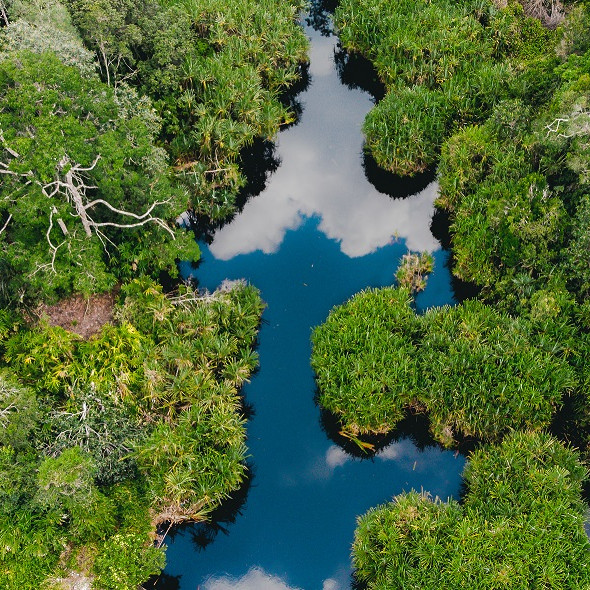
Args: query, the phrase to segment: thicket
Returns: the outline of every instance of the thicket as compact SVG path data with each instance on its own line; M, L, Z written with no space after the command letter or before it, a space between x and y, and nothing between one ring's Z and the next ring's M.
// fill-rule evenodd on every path
M272 139L281 126L294 120L283 93L298 79L300 66L306 59L307 40L296 21L301 3L243 0L238 3L142 0L136 1L34 0L29 2L14 0L6 5L7 24L0 33L0 243L3 253L0 263L0 302L4 305L35 299L55 299L76 291L86 294L111 289L116 282L129 280L138 273L177 275L176 260L198 260L199 250L191 235L177 227L177 219L187 210L192 218L224 219L235 212L235 198L247 180L240 166L241 153L258 138Z
M307 41L297 20L304 3L299 0L240 0L236 3L217 0L103 0L98 3L91 0L64 0L85 44L96 53L102 80L114 86L127 82L152 99L155 108L163 123L160 139L173 160L176 179L189 189L191 211L219 221L235 212L235 198L246 180L240 165L240 152L258 138L273 139L280 126L294 121L294 115L284 98L285 92L298 79L301 65L307 61Z
M253 350L263 305L256 289L239 283L204 297L187 287L172 296L164 295L158 285L144 277L124 286L115 322L87 341L61 328L42 323L31 327L3 313L0 346L5 372L0 375L0 524L1 554L0 587L8 589L55 587L74 572L85 575L100 590L132 590L164 566L164 552L153 545L157 525L202 519L242 484L245 472L245 431L238 389L255 368L258 360Z
M388 590L392 588L451 589L549 588L586 589L590 584L588 561L590 543L584 529L586 505L582 498L582 486L587 478L587 469L581 464L578 454L549 435L534 433L513 433L498 446L478 450L471 455L464 472L466 492L462 502L433 500L427 496L412 492L396 497L392 503L375 508L360 518L353 547L353 559L356 577L370 590Z
M373 510L360 520L355 539L354 560L358 578L369 588L588 588L588 540L583 528L587 507L580 494L585 473L574 454L546 435L521 431L546 428L563 402L568 407L552 427L581 446L587 460L589 415L589 326L589 145L590 19L586 3L564 5L554 2L409 2L394 0L344 0L335 14L345 48L371 59L388 92L364 122L368 148L380 165L400 174L412 174L438 162L440 193L437 203L449 216L453 274L480 287L478 299L416 316L409 311L408 292L390 289L360 294L331 313L326 323L315 330L313 358L322 404L333 411L352 435L388 430L406 410L428 411L434 437L446 445L459 434L496 442L509 433L500 446L473 453L465 473L467 491L463 503L434 501L413 492L396 498L396 503ZM397 351L387 344L396 337Z
M387 91L385 96L367 116L364 126L366 146L380 166L400 175L413 175L436 163L443 139L459 129L486 118L499 100L517 97L541 103L554 83L553 69L558 60L554 50L560 33L546 29L538 20L526 16L520 4L512 0L502 9L489 0L415 2L411 0L343 0L336 9L335 18L342 45L349 51L361 53L373 63Z
M354 436L387 433L410 411L427 412L434 437L444 445L455 445L457 436L497 442L508 431L514 429L540 429L549 425L554 413L577 384L576 373L556 341L526 318L514 318L479 301L471 300L453 307L432 308L422 315L414 313L409 290L402 288L384 288L363 291L344 304L333 309L325 323L315 329L312 335L312 365L316 373L320 404L337 416L346 432Z
M197 260L200 252L191 234L177 227L176 219L188 206L188 196L170 182L166 152L156 144L161 123L147 98L140 97L130 87L109 88L96 75L64 8L52 2L46 14L43 3L22 3L23 17L6 27L4 51L0 57L0 207L0 305L13 305L40 299L55 299L75 291L85 294L111 289L118 281L128 280L138 273L177 275L177 258Z
M554 72L560 84L545 108L538 109L522 100L500 103L486 122L466 129L449 139L443 146L440 167L440 194L438 205L450 212L455 274L482 287L484 295L515 309L549 284L582 303L589 291L587 219L588 215L588 124L587 101L590 55L587 51L590 40L586 32L582 38L563 37L573 51ZM572 14L570 27L586 27L590 20L585 10Z

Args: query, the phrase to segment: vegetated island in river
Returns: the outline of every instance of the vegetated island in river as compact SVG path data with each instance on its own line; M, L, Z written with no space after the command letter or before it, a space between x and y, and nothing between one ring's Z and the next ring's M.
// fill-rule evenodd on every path
M282 94L296 80L308 46L297 21L299 2L110 0L4 0L0 2L2 33L0 64L0 305L0 348L3 370L0 380L0 586L7 588L67 588L80 583L108 590L132 590L163 566L163 552L153 544L154 524L201 518L239 485L244 473L244 429L236 390L255 366L254 343L262 305L256 290L243 284L205 298L187 287L166 295L152 277L177 274L176 260L199 258L192 234L174 223L180 214L218 221L235 212L236 196L246 180L240 166L241 153L257 138L269 138L295 117ZM585 475L573 453L548 436L507 431L561 424L559 434L588 449L588 304L589 272L588 135L589 21L586 4L470 2L344 1L335 15L344 46L373 60L388 92L366 121L367 146L380 166L399 174L413 174L439 161L440 205L449 215L455 274L481 287L479 301L415 317L403 289L387 291L410 333L398 330L390 337L403 343L399 354L416 351L405 376L419 385L374 422L353 417L351 431L389 427L406 404L428 408L437 438L449 445L458 433L500 443L473 455L465 478L469 491L462 506L435 504L416 496L398 500L390 526L374 529L392 552L408 551L403 559L452 580L454 570L446 539L480 539L462 555L470 557L467 586L529 588L533 582L556 588L587 588L588 543L581 531L580 483ZM87 340L56 326L30 321L40 300L47 306L74 293L86 296L119 288L113 319ZM395 588L396 559L388 552L386 576L359 549L364 534L371 552L377 541L361 526L354 549L357 574L371 587ZM447 391L459 384L457 398L419 389L422 376L411 372L426 364L428 341L444 350L453 370L448 374L433 362L423 376ZM571 545L547 535L553 559L539 562L531 537L513 533L531 526L572 532ZM481 405L458 379L464 354L478 379L485 378L498 405L480 387ZM495 383L491 360L523 389L508 403ZM414 548L406 533L417 526L432 543ZM515 555L528 565L522 577L508 558L501 567L503 555ZM474 575L494 557L497 568L485 578ZM432 511L444 515L430 527ZM573 416L555 416L566 405ZM524 400L512 416L511 401ZM362 375L372 390L373 374ZM474 346L467 325L480 342Z
M435 439L449 447L466 438L483 446L472 454L465 473L466 494L461 503L441 503L411 492L361 518L353 550L357 579L368 588L589 588L590 544L583 528L586 511L581 485L588 477L570 443L580 447L583 462L589 461L589 304L587 298L590 283L589 176L590 11L586 3L504 2L414 2L402 0L343 0L335 13L342 45L372 61L388 92L366 118L367 148L380 166L398 174L414 174L438 162L440 190L437 206L448 219L453 274L479 288L477 299L415 315L409 291L403 287L364 291L333 310L325 323L314 330L312 362L317 375L320 404L336 415L344 434L366 449L363 435L391 431L408 410L427 413Z
M199 260L194 233L176 223L185 211L190 220L218 221L236 212L236 197L246 181L241 165L242 154L257 139L267 140L296 117L285 95L307 60L307 41L298 22L301 3L275 0L226 2L135 0L4 0L0 2L0 468L0 587L6 590L92 588L103 590L134 590L165 566L161 537L172 523L202 519L242 484L246 472L245 416L238 390L257 365L255 345L263 304L256 288L238 282L208 295L179 284L165 292L157 280L175 284L178 260Z

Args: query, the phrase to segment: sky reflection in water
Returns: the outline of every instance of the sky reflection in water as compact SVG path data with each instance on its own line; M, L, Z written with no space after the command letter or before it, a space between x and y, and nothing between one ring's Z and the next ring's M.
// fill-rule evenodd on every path
M338 241L343 253L351 257L364 256L390 243L394 238L404 239L408 249L433 251L441 247L429 230L437 187L434 181L418 194L404 199L393 199L377 191L366 178L361 165L362 140L361 127L364 115L374 105L369 95L362 92L352 92L343 85L334 83L334 39L318 36L312 45L310 71L313 86L302 97L304 111L301 123L279 136L278 149L282 162L277 171L270 177L266 190L246 204L241 214L215 234L215 239L210 249L214 257L223 261L259 250L268 254L278 251L287 230L298 229L305 218L317 217L321 219L318 229L329 238Z
M453 301L446 254L429 231L436 187L435 183L413 197L395 199L378 192L366 179L361 161L362 145L361 124L372 103L368 94L342 86L333 67L335 40L312 33L311 87L299 97L304 106L302 122L281 134L277 152L283 163L270 178L265 191L247 202L242 213L215 234L211 245L202 244L202 259L197 269L182 264L183 275L195 277L200 287L213 290L225 279L245 278L260 289L267 306L259 337L260 370L244 388L245 400L255 409L247 429L252 477L230 514L223 514L213 524L188 526L169 536L165 582L158 587L162 590L345 590L350 588L350 550L357 516L407 489L424 489L443 498L457 494L464 458L421 441L419 447L401 434L374 457L362 459L348 454L337 444L342 443L314 402L315 384L309 361L311 329L325 320L331 308L366 287L390 285L398 262L407 249L434 251L435 269L425 292L416 299L419 310Z

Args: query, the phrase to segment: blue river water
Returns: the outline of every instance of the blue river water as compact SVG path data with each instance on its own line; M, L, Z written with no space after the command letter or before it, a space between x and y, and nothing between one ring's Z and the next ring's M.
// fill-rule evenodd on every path
M372 457L363 459L348 453L328 435L315 402L315 382L310 366L310 336L312 328L325 320L331 308L364 288L391 285L401 256L409 250L433 252L436 269L416 302L417 310L453 302L447 255L430 231L436 182L429 183L415 195L399 198L378 192L366 178L362 163L362 120L373 104L370 94L341 84L334 63L337 39L306 30L311 37L310 86L299 96L303 109L300 122L280 134L276 149L282 164L269 178L264 191L246 203L240 215L216 232L210 245L202 244L202 260L195 270L183 265L183 274L195 278L200 287L213 291L226 279L244 278L259 288L267 305L259 337L260 368L242 392L252 415L247 428L251 478L235 505L235 514L208 527L190 525L167 537L167 565L159 587L187 590L343 590L351 587L350 551L357 516L404 491L422 489L444 499L458 496L464 457L435 446L416 446L411 438L400 436Z

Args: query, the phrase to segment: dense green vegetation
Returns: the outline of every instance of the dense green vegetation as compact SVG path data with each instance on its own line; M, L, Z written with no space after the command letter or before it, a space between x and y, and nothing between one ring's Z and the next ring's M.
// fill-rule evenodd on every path
M582 590L590 586L590 572L587 567L590 544L584 530L586 506L581 497L582 485L588 475L576 453L555 439L543 434L515 433L505 439L501 445L480 450L472 454L465 470L466 494L463 503L445 502L412 492L396 497L394 502L371 510L360 519L353 548L353 558L357 577L370 590L389 590L394 588L447 589L556 588Z
M182 285L166 295L153 279L162 274L176 278L178 259L197 261L200 253L192 234L176 224L183 212L218 220L234 212L234 200L244 181L239 154L257 138L270 138L293 117L281 95L297 79L299 64L306 60L306 40L296 22L298 2L206 2L10 0L0 3L0 269L0 588L13 589L91 587L101 590L134 590L165 564L157 527L204 518L243 483L246 469L245 424L238 390L256 366L255 342L263 305L256 289L240 283L228 285L209 296ZM85 295L90 315L98 301L90 295L110 290L118 300L112 320L87 339L53 324L60 312L53 308L49 318L34 322L40 302L51 303L73 294Z
M411 0L342 0L336 12L336 23L343 46L349 51L361 53L373 63L387 91L386 95L368 115L364 127L368 148L379 165L401 175L414 174L435 163L443 139L459 128L481 120L499 100L518 97L537 102L543 100L553 83L552 70L557 61L554 49L559 39L559 33L544 28L538 20L525 16L521 5L513 1L501 10L489 0L415 2Z
M435 439L448 446L460 435L497 443L509 432L502 445L476 451L465 472L467 492L463 503L434 501L412 492L360 519L353 552L358 578L370 588L588 588L588 541L582 527L586 509L579 492L584 473L573 453L538 431L549 427L557 409L566 403L567 411L553 427L580 444L587 460L590 418L588 336L589 249L589 143L590 17L586 3L568 4L529 1L409 2L402 0L343 0L335 15L344 47L369 58L388 91L365 121L367 147L379 165L399 174L413 174L437 163L441 193L436 204L449 215L454 275L481 288L477 299L449 308L433 309L418 317L411 311L409 293L403 288L362 292L334 311L313 334L313 365L317 375L321 404L336 414L345 431L354 436L390 430L408 410L427 412ZM412 286L403 268L398 275L400 286Z
M307 40L296 22L303 3L299 0L240 0L236 3L219 0L64 0L86 45L96 53L102 80L114 87L125 81L150 98L163 124L160 136L174 163L176 176L189 191L191 208L194 214L221 220L234 212L236 195L246 180L240 168L240 152L257 138L272 139L282 125L293 121L294 115L280 98L298 78L300 65L306 61Z
M0 3L0 551L1 588L68 588L78 579L104 590L134 590L165 563L154 532L161 524L203 519L242 484L245 474L245 430L238 390L257 364L254 348L262 304L256 289L237 283L208 296L183 286L166 295L154 280L161 272L176 277L178 258L196 260L200 254L191 234L176 225L180 214L220 221L235 212L236 197L246 181L240 162L246 149L258 139L269 139L294 119L285 94L298 77L308 43L296 22L301 0L8 0ZM584 505L579 491L586 475L575 453L543 433L566 400L577 412L572 430L585 446L590 423L590 313L589 152L590 16L584 4L550 13L544 4L490 1L343 0L335 15L344 46L371 59L388 93L365 120L367 147L380 166L399 174L414 174L439 161L440 205L449 215L456 275L481 287L480 299L416 315L410 294L423 288L433 260L409 255L396 276L401 287L364 291L334 310L313 335L313 359L322 405L338 416L348 437L388 432L409 410L428 413L434 438L449 447L465 436L501 445L475 451L466 470L465 502L443 504L412 492L362 518L354 547L357 575L371 588L473 588L588 587L588 541L583 532ZM32 317L36 303L92 292L120 291L113 322L88 339Z
M539 429L550 424L554 411L562 404L562 399L576 384L575 373L553 340L547 334L538 332L533 323L522 318L516 319L478 301L467 301L455 307L434 308L421 316L412 311L410 293L402 287L362 291L346 303L333 309L326 322L314 330L313 336L312 366L316 372L321 405L336 415L346 431L354 435L385 433L393 429L409 409L428 412L433 434L443 444L452 446L456 435L474 437L484 440L498 440L507 430L516 428Z
M78 570L93 579L97 589L132 590L163 566L164 554L152 546L156 524L202 519L243 482L245 471L245 430L237 390L255 367L258 359L253 351L262 305L256 289L239 283L204 298L186 287L172 297L162 294L160 286L144 278L125 285L116 314L117 321L86 341L69 331L42 323L31 328L14 322L8 314L2 316L2 361L14 375L0 374L0 532L3 566L0 572L0 587L10 589L38 587Z
M196 260L200 254L192 236L176 227L176 220L187 209L193 218L225 219L235 211L235 198L246 180L240 168L240 153L258 138L272 139L281 125L292 121L294 116L280 97L298 78L300 64L306 60L307 42L296 20L300 4L270 0L266 2L159 2L155 0L111 2L16 0L8 4L9 23L0 37L0 243L3 253L0 263L0 303L104 291L140 272L156 276L163 270L175 277L177 259Z

